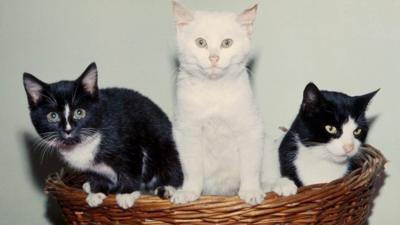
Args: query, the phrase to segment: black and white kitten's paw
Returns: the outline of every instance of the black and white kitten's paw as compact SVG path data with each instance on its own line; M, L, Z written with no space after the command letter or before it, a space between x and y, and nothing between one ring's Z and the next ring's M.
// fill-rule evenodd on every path
M298 189L295 183L291 180L285 177L283 177L278 179L273 187L272 191L281 196L287 196L294 195L297 193L297 189Z
M255 205L259 204L263 201L265 197L265 193L261 190L260 189L257 189L253 190L240 190L238 194L240 198L241 199L245 202L251 205Z
M119 206L124 209L128 209L132 207L133 206L135 201L140 197L140 192L138 191L137 191L130 193L118 194L116 195L116 199L118 206Z
M172 202L176 204L183 204L191 202L197 200L200 196L200 194L196 193L197 192L182 190L177 190L173 195L171 199L171 203Z
M162 186L155 189L154 194L158 196L163 199L168 199L170 198L175 194L176 190L174 187L170 186Z
M90 207L97 207L102 204L103 201L106 197L107 196L103 193L88 193L87 198L86 196L86 201Z
M83 191L87 193L88 194L92 193L91 192L90 182L89 184L89 182L85 182L82 186Z

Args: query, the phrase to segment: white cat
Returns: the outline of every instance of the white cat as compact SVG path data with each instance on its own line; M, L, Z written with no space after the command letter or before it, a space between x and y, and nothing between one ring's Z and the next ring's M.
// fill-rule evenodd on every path
M260 186L260 171L264 137L263 124L252 92L246 67L250 50L250 40L257 9L257 4L239 14L223 12L190 11L177 2L173 2L177 34L178 55L180 62L180 71L177 78L176 109L174 127L174 135L184 171L184 183L181 189L174 194L171 200L175 203L185 203L198 199L201 194L212 195L239 195L242 200L253 205L261 202L265 195Z

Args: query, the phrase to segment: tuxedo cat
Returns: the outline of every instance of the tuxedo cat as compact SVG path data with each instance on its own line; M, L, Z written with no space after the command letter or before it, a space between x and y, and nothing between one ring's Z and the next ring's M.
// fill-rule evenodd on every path
M181 160L185 179L182 188L173 195L172 199L173 203L184 203L196 200L201 194L218 195L238 195L241 199L250 204L259 204L264 198L264 193L261 189L260 182L260 171L264 134L262 120L251 87L246 67L250 50L251 36L257 9L257 4L241 13L194 11L189 10L178 3L173 3L177 33L178 56L180 63L180 71L177 78L177 94L174 129L174 135Z
M352 158L361 151L365 142L369 129L367 120L365 116L365 112L369 103L379 90L364 95L352 97L342 93L329 91L320 91L313 83L309 83L304 90L303 100L298 114L279 146L279 153L280 171L283 178L278 183L276 189L281 194L286 195L296 193L292 188L319 183L326 183L344 176L351 170ZM287 178L291 180L292 183L288 182Z
M179 159L172 136L171 123L161 109L150 100L137 92L131 90L118 88L98 89L96 64L92 63L76 81L64 81L48 84L27 73L23 74L23 82L27 94L32 122L43 142L57 151L63 160L72 168L87 174L88 182L83 185L83 189L88 193L86 200L91 207L99 206L108 193L116 193L116 199L119 206L125 209L132 207L135 201L140 195L140 190L149 191L155 191L159 196L166 197L172 194L175 187L180 187L183 181L183 176Z

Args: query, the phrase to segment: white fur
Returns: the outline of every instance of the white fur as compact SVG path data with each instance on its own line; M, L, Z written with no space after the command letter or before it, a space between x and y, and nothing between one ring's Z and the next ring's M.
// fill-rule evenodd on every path
M177 96L174 129L174 135L181 160L185 179L182 189L177 191L172 197L172 201L176 203L184 203L196 200L201 194L222 195L238 195L246 202L252 204L260 203L264 197L259 181L260 167L263 145L263 125L251 89L248 75L245 69L250 43L250 36L246 29L238 21L238 17L235 13L185 12L184 15L192 20L186 22L179 18L177 37L181 70L177 79ZM208 48L200 48L194 43L197 37L203 37L207 42ZM233 39L233 45L229 48L224 49L220 47L222 41L227 38ZM209 59L209 55L218 55L220 59L216 67L212 67ZM182 14L182 8L178 13Z
M109 179L113 182L117 182L117 174L112 168L107 165L103 163L95 163L94 159L98 150L99 145L101 141L101 134L96 134L71 149L61 149L61 154L64 160L73 168L84 171L89 170L103 175Z
M86 198L86 201L90 207L96 207L102 204L103 201L106 197L106 195L102 193L89 193Z
M285 177L280 177L282 178L277 179L272 188L272 191L281 196L288 196L296 194L298 189L295 183L291 180Z
M138 191L134 191L136 192L121 194L117 194L116 197L117 204L122 208L124 209L128 209L132 207L133 206L135 201L140 197L140 192Z
M306 185L321 183L326 183L342 177L344 176L348 169L348 158L355 155L359 150L361 143L358 139L355 138L353 132L357 129L357 125L351 117L342 127L343 134L338 139L334 139L330 142L326 144L312 147L307 147L298 142L298 148L299 148L297 157L294 162L297 169L298 176L305 186ZM354 148L350 153L346 153L343 146L347 144L354 144Z
M65 107L64 114L66 122L66 125L65 129L66 131L70 131L72 128L69 121L70 112L70 108L68 104L66 104Z

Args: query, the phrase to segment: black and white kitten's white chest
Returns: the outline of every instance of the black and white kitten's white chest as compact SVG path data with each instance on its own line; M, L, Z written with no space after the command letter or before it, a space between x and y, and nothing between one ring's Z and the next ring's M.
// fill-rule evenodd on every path
M114 169L109 165L103 162L96 162L95 159L98 153L102 139L101 134L97 133L90 137L84 142L77 145L70 149L60 149L60 152L63 159L65 161L70 165L70 167L80 171L88 171L96 173L101 175L109 179L112 183L116 184L118 180L118 176Z

